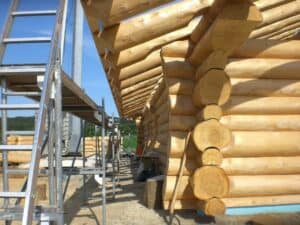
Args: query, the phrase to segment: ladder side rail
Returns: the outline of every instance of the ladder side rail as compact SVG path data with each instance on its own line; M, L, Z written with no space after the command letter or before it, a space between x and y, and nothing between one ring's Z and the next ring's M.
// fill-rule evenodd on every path
M5 51L6 45L4 42L4 39L8 37L10 32L11 31L14 18L12 15L14 11L16 11L19 4L19 0L11 0L11 3L9 7L8 13L4 22L3 29L1 33L0 34L0 65L2 65Z
M101 143L102 169L102 177L103 181L102 186L102 225L106 225L106 149L104 146L105 128L106 123L105 110L105 106L104 97L102 100L102 114L101 133Z
M41 150L46 126L45 126L49 103L52 90L52 86L54 78L54 73L56 72L60 73L61 69L60 60L60 44L63 15L66 9L64 8L65 4L65 0L60 0L60 4L59 9L56 20L55 30L52 36L51 47L49 59L49 63L47 65L46 72L44 78L42 93L40 100L40 108L36 125L33 146L31 162L29 170L28 183L26 193L25 203L22 222L22 225L31 225L33 218L33 211L36 187ZM55 145L61 147L60 142ZM59 100L57 98L55 102ZM56 161L56 166L58 166L57 163ZM59 190L56 191L59 193ZM58 152L55 153L58 154Z

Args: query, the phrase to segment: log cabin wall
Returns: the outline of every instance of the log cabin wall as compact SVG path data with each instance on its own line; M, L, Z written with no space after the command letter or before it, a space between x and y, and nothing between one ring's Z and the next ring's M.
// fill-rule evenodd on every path
M86 14L100 55L107 73L120 114L129 118L140 118L139 133L139 142L145 151L158 153L165 177L163 193L164 208L169 210L178 177L183 154L186 148L187 159L175 202L175 209L200 209L209 215L224 214L227 208L268 205L300 204L300 193L299 189L300 167L298 167L300 126L300 86L299 79L300 57L300 42L296 33L299 28L300 0L286 0L228 1L224 0L206 1L183 0L178 2L166 1L144 1L148 4L139 5L137 1L127 2L127 10L112 4L110 14L102 12L100 20L113 22L104 22L104 30L96 29L94 20L99 10L93 4L103 7L109 7L106 0L96 4L95 1L83 1ZM124 0L109 1L122 4ZM154 5L160 7L148 12ZM190 132L191 136L187 144L187 137Z

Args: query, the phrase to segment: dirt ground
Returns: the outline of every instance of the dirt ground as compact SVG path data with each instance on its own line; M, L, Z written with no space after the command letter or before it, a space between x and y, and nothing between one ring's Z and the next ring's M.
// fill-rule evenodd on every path
M138 182L134 182L133 175L137 170L136 163L131 163L130 159L122 160L121 166L120 181L117 189L115 201L112 198L112 187L109 186L107 190L107 225L169 225L168 221L169 219L168 213L163 210L152 210L145 207L142 202L143 197L144 183ZM82 176L72 176L66 197L65 204L65 224L70 225L102 225L101 190L92 176L87 182L86 189L83 188L83 180ZM300 225L300 214L274 214L250 216L225 216L213 218L199 216L195 211L182 211L176 212L176 216L172 225L248 225ZM111 183L108 179L108 183Z
M112 197L112 190L110 186L108 189L107 219L107 225L159 225L168 224L168 213L162 210L156 210L156 211L148 209L142 204L144 183L134 182L133 175L136 170L136 166L127 160L123 160L121 165L120 184L117 189L116 198L113 202ZM83 182L79 180L73 180L70 187L69 198L65 203L66 215L65 220L66 224L75 225L98 225L102 224L101 219L101 192L95 183L94 179L90 179L88 183L87 190L88 200L81 205L79 203L83 199L84 193L82 186L78 185ZM219 225L300 225L300 214L275 214L251 216L227 216L212 218L198 216L195 211L181 211L176 213L176 217L173 222L174 225L196 225L194 224L210 225L214 224Z

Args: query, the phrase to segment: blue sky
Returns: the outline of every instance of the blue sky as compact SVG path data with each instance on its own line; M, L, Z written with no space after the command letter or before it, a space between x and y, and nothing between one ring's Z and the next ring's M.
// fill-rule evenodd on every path
M91 34L87 23L85 19L84 26L83 43L83 68L82 87L95 102L100 103L102 97L105 97L106 107L106 111L110 114L118 115L116 107L99 57ZM49 44L11 44L13 45L8 45L3 63L7 64L42 63L46 63L49 52ZM51 35L55 20L55 16L45 16L43 17L20 17L16 19L10 36L13 37L34 37L41 36L46 37ZM65 54L63 64L64 70L71 75L72 49L73 33L73 22L74 0L69 0L69 11L67 25L66 37ZM56 9L59 0L20 0L20 4L18 10L33 10ZM2 30L3 25L7 12L10 0L0 0L0 29ZM11 102L25 101L20 99L11 99Z

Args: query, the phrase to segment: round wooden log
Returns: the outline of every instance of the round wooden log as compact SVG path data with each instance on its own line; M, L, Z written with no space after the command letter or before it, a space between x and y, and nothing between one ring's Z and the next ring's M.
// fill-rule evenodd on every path
M226 54L230 54L233 50L241 45L248 37L251 32L257 24L261 22L262 18L260 13L256 6L252 5L250 2L244 1L240 2L226 5L220 13L204 36L200 39L195 47L193 52L189 58L189 61L194 65L198 65L202 63L214 50L223 50ZM229 27L232 29L227 29L224 27Z
M121 69L119 73L119 79L122 80L129 78L133 76L147 71L150 69L151 69L155 68L161 65L160 51L155 51L152 53L143 60L128 66Z
M293 156L289 157L256 157L250 158L252 157L238 158L226 158L222 160L221 168L223 168L227 175L269 175L296 174L300 174L300 166L299 164L300 156ZM189 167L192 171L193 168L190 165ZM187 162L187 165L192 164L189 162Z
M300 40L281 41L279 40L257 39L248 39L240 48L236 49L232 56L238 58L268 58L289 59L299 59L300 57Z
M212 120L205 121L197 124L194 129L192 135L193 140L198 150L202 152L208 148L213 147L220 149L225 147L230 144L231 140L232 139L230 130L221 124L216 120L212 119Z
M162 73L162 67L160 66L155 68L154 68L147 71L133 76L121 81L120 84L121 89L124 88L128 87L137 83L153 77L158 76Z
M224 115L233 114L262 114L260 115L269 114L300 114L300 98L298 97L255 97L233 96L229 100L222 108Z
M198 121L200 121L212 119L220 120L222 116L222 110L220 106L212 104L213 105L208 105L203 108L196 116Z
M294 80L272 79L262 79L258 78L260 79L231 79L231 81L232 89L231 94L235 96L266 96L293 97L299 97L300 95L300 80Z
M230 184L230 188L227 197L241 197L262 196L285 195L294 194L300 194L299 186L300 184L300 175L259 175L255 176L229 176Z
M297 1L293 1L285 4L281 4L281 5L270 9L265 11L262 13L263 19L262 24L261 22L260 26L264 26L272 23L289 17L295 15L299 14L300 8L299 4Z
M189 63L185 61L184 62L184 58L171 58L163 57L163 67L164 75L168 77L181 78L181 79L194 80L195 78L195 73L196 71L194 67Z
M189 80L176 78L168 78L168 77L165 79L169 89L169 94L189 95L192 95L195 84L193 80Z
M263 196L255 197L253 196L249 197L229 198L224 198L222 199L226 206L227 207L245 207L250 206L248 207L257 206L265 206L270 205L268 206L277 205L300 204L300 195L279 195L275 196ZM184 206L188 206L187 202L186 204L185 202ZM192 201L194 200L190 200L188 201ZM179 205L179 203L176 204Z
M300 19L300 15L294 15L296 16L289 17L285 19L281 20L278 21L269 25L261 27L261 28L255 30L251 33L250 38L255 38L260 37L264 35L269 34L276 31L281 29L289 25L299 21Z
M179 41L176 41L162 47L161 50L161 55L164 57L171 57L188 58L191 53L194 47L191 41L189 40L183 40Z
M205 215L215 216L218 215L224 215L225 213L226 207L224 203L221 199L216 198L212 198L205 201L197 201L197 209L200 210L205 213Z
M194 89L193 96L193 102L196 106L201 107L202 105L206 105L213 104L222 105L227 102L230 96L231 90L231 85L230 80L226 73L223 70L211 69L198 81Z
M241 131L232 132L233 137L233 141L232 145L225 148L221 150L224 157L256 157L279 156L300 156L300 144L299 140L300 136L300 132L296 131L281 131L275 132L259 131L251 132Z
M177 176L179 173L181 162L182 159L180 158L168 158L168 167L166 173L166 175L171 176ZM194 158L188 157L186 162L184 166L183 176L188 176L192 175L196 168L197 170L198 166L197 163L194 159Z
M188 131L192 129L195 125L196 124L196 120L194 116L190 116L174 115L170 115L169 119L170 129L171 130L184 131Z
M300 59L265 59L254 58L252 59L231 59L229 63L226 66L225 71L230 78L256 78L263 79L261 78L280 79L300 79L300 76L298 72L300 68ZM299 56L300 58L300 53Z
M195 115L197 111L197 108L193 105L192 100L190 96L182 95L171 95L169 96L170 106L170 110L172 114L181 115Z
M94 17L103 22L105 26L108 26L119 23L122 20L131 17L144 11L156 7L165 3L170 2L170 0L146 0L143 4L138 0L125 0L127 1L120 0L116 0L112 1L110 0L96 1L82 0L82 5L85 11L88 16Z
M186 142L186 138L188 134L188 132L180 131L173 131L169 133L169 156L174 158L178 158L182 157L184 150L185 152ZM187 153L187 154L191 153L193 154L197 152L196 148L192 142L190 142L189 144L188 142Z
M266 38L264 39L273 38L278 39L278 35L280 38L280 36L285 34L287 32L291 31L295 29L298 29L300 26L300 22L296 22L298 23L294 23L284 27L284 28L278 30L269 34L265 35L264 35L260 38Z
M195 198L193 194L193 192L189 183L189 177L185 176L184 175L181 179L177 194L177 199L193 199ZM166 176L163 188L163 200L167 201L172 199L173 194L175 187L176 184L178 180L178 177L176 176Z
M185 0L165 7L156 9L152 12L147 13L146 15L142 14L130 20L122 22L121 24L110 27L102 32L100 38L104 40L107 48L112 49L116 51L120 51L150 40L183 27L187 25L195 16L200 11L205 9L209 6L208 2L202 2L191 0Z
M206 200L215 197L221 198L227 195L229 190L229 181L227 176L224 171L220 168L213 166L205 166L196 170L193 175L191 179L191 183L193 191L195 197L202 200Z
M199 18L195 18L185 27L172 32L166 34L151 40L141 44L134 46L130 48L114 54L109 54L106 59L115 65L122 68L123 67L143 59L149 54L153 51L161 46L172 42L185 37L189 36L199 22Z
M254 3L260 10L264 10L275 7L276 6L282 5L283 4L287 2L286 0L261 0L259 1L255 1Z
M223 158L222 154L218 149L214 148L208 148L202 153L201 157L197 158L198 159L198 164L202 166L217 166L221 165Z
M228 115L221 118L220 122L233 131L300 131L300 115Z
M218 69L223 70L228 62L228 57L224 51L220 50L215 50L217 51L213 51L205 60L197 69L196 74L196 80L198 80L206 73L211 69Z

